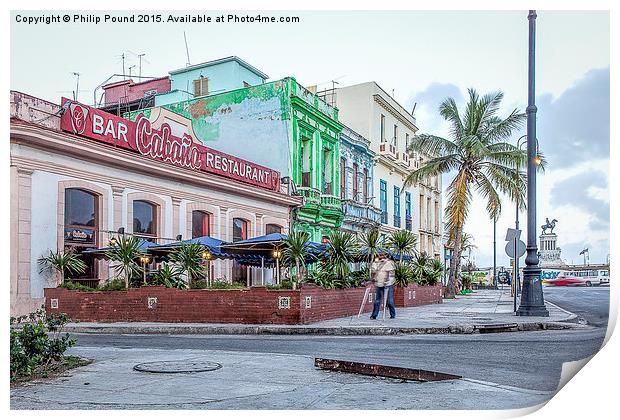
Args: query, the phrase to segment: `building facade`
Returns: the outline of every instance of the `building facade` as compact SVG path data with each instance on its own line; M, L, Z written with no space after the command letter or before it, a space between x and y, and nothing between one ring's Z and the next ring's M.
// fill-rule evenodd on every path
M176 137L167 126L153 127L144 120L135 123L87 106L65 100L61 106L18 92L11 92L10 149L10 169L11 253L10 274L11 315L25 314L39 307L43 300L43 288L53 286L57 280L47 273L41 273L37 260L52 251L104 247L119 231L161 244L206 235L226 241L245 239L273 232L288 233L292 209L301 204L302 199L288 195L286 186L280 184L280 174L275 170L193 143L191 137ZM260 284L265 281L260 270L237 265L229 260L217 260L210 264L210 278L245 281L249 284ZM91 285L116 276L109 261L87 259L88 271L74 280ZM158 141L165 142L173 152L161 156L155 146ZM222 169L224 162L231 168L244 168L242 177L240 169Z
M365 138L351 129L345 126L342 130L340 137L340 190L341 206L344 216L341 229L355 233L362 233L380 225L381 221L381 210L373 205L374 200L373 179L375 153L369 149L370 142Z
M418 234L418 250L436 258L441 258L442 248L441 178L435 177L403 190L403 184L406 176L430 157L406 152L409 142L418 130L415 118L374 81L361 84L319 92L319 96L331 105L339 108L339 117L342 122L370 141L370 149L376 154L373 181L373 194L375 203L381 210L381 232L385 235L400 229L406 229Z
M142 112L156 128L164 122L169 124L174 134L190 133L192 137L206 146L267 166L280 172L284 180L289 183L290 193L304 197L304 204L293 212L293 229L309 232L311 240L319 242L340 226L343 216L340 200L339 161L339 140L342 126L338 121L338 110L330 106L302 86L293 78L253 85L245 82L247 74L243 79L244 87L218 93L213 93L187 100L169 103L157 95L156 102L158 106L128 113L127 118L136 119ZM201 79L194 79L196 69L190 67L183 79L199 85ZM175 80L180 80L182 72L171 72L174 89ZM216 83L217 77L214 73L209 79L209 87ZM207 74L210 68L206 65L201 67L203 74ZM261 80L263 73L256 73L254 82Z

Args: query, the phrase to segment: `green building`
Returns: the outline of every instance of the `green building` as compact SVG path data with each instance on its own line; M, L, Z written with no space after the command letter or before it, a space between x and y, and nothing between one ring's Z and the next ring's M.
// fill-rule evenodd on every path
M206 63L202 71L199 65L190 67L193 73L207 75L187 84L197 89L191 99L168 103L172 95L165 93L155 96L155 107L132 112L127 116L133 120L141 111L156 125L162 122L170 123L174 135L186 132L206 146L265 166L279 171L283 179L282 185L289 193L304 196L304 204L292 212L292 229L309 232L312 241L319 242L335 228L340 227L343 217L340 200L339 159L339 139L342 127L338 120L338 109L330 106L290 77L271 82L252 85L244 80L243 87L223 92L205 92L205 86L216 86L215 80L209 80L210 64ZM171 77L179 77L179 69Z

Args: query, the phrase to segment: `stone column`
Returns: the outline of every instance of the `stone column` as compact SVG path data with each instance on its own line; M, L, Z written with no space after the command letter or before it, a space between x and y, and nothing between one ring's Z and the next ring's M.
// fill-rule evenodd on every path
M122 208L122 203L123 197L124 187L116 186L112 186L113 204L113 219L112 230L117 231L122 226L122 215L123 217Z
M32 193L32 169L17 168L11 173L15 175L12 181L12 186L11 199L16 201L12 203L11 208L17 217L11 219L11 237L17 240L13 244L13 253L17 257L13 263L16 267L16 272L11 271L11 314L25 314L35 309L34 305L38 302L32 301L31 294L31 217Z
M180 230L180 205L181 199L176 197L172 197L172 208L173 212L172 221L172 228L173 238L180 234L184 234ZM183 239L188 239L187 237Z

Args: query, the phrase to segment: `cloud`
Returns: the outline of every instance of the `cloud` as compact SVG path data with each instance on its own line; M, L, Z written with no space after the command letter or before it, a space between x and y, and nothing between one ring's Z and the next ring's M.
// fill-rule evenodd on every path
M590 216L589 228L592 230L608 230L610 213L609 208L609 202L602 199L591 189L606 189L608 186L608 180L606 174L601 171L594 170L581 172L555 183L551 190L551 202L553 207L568 206L572 206L582 210ZM578 221L570 221L576 224L575 229L579 229Z
M610 149L610 79L609 68L589 70L581 79L555 99L549 94L540 96L537 100L537 135L542 149L553 167L570 167L582 161L600 158L608 158Z
M442 131L445 122L439 113L439 107L442 102L449 97L452 97L460 108L465 103L465 99L458 86L450 83L435 83L430 84L425 90L414 95L408 102L408 109L411 109L414 103L417 103L416 108L416 116L421 125L420 126L421 132L443 135L446 134L437 131Z

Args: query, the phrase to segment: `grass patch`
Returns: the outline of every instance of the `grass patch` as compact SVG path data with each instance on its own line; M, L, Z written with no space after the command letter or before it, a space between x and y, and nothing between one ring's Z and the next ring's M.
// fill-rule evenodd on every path
M85 366L93 362L92 360L74 356L63 356L62 360L48 364L46 367L39 367L33 371L33 373L29 375L19 376L11 381L11 386L18 386L35 380L46 379L52 379L61 375L66 372L79 367Z

